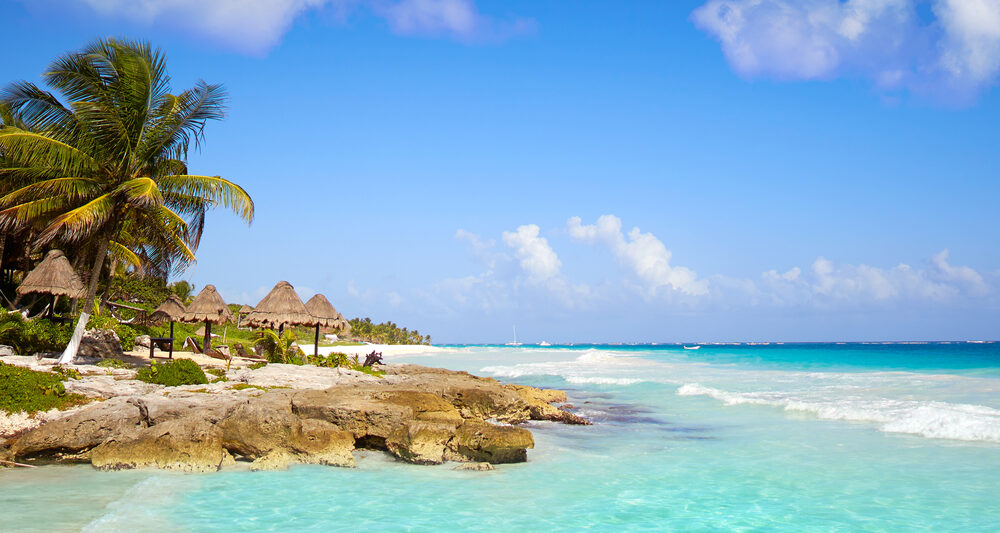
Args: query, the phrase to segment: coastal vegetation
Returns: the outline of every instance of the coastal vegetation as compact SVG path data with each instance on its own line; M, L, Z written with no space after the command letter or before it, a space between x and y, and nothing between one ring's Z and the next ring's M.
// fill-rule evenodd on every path
M29 414L52 409L63 409L87 402L85 397L74 394L68 394L62 382L71 378L67 375L56 372L42 372L0 362L0 411L11 413L18 412L25 412Z
M4 309L0 308L0 345L9 345L18 353L29 354L39 352L53 352L63 349L70 340L71 332L68 328L44 318L26 319L19 313L9 312Z
M222 177L191 174L187 166L188 151L202 143L206 122L223 118L226 96L222 86L198 82L193 88L172 95L163 52L143 42L103 39L56 59L42 75L51 91L26 81L11 83L0 95L0 177L0 226L5 242L12 234L28 257L24 269L30 268L30 253L57 247L73 251L72 262L86 273L86 293L74 333L61 361L72 361L91 314L102 275L126 270L139 275L153 275L163 279L191 264L203 231L207 210L219 204L232 210L249 223L254 219L254 203L244 188Z
M430 335L422 335L416 330L410 331L404 327L400 327L391 321L378 324L373 323L372 319L367 318L356 318L349 321L352 335L356 338L375 343L384 344L419 344L430 345L431 341Z
M208 380L204 372L198 364L189 359L177 359L162 363L153 361L150 366L139 369L135 378L144 382L158 384L166 386L173 386L207 384Z

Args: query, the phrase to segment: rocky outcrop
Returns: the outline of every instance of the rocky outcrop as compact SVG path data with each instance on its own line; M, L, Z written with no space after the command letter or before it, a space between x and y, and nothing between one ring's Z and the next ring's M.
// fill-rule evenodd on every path
M82 357L111 358L120 358L123 354L120 340L115 331L108 329L92 329L86 331L82 338L79 350L78 355Z
M144 349L147 350L150 348L151 342L151 337L148 335L139 335L134 338L134 346L136 350Z
M0 357L4 357L15 356L15 352L11 346L4 345L0 345Z
M407 365L389 365L384 380L367 376L353 380L351 375L319 369L304 388L233 387L233 382L150 390L136 386L124 375L85 376L81 382L108 380L130 394L88 404L67 415L25 431L9 440L7 455L17 458L68 456L106 470L150 467L186 471L214 471L235 460L251 462L251 469L277 469L297 462L349 467L357 466L352 452L357 448L378 449L413 464L438 464L449 461L497 464L525 461L534 441L529 430L513 425L531 419L573 422L545 400L565 401L564 393L504 385L496 381L464 373ZM112 384L79 386L103 396ZM314 389L319 375L335 383L322 390ZM279 380L280 368L262 373L267 380ZM246 382L261 378L248 370L241 371ZM310 367L295 367L294 373L308 372Z
M193 418L182 418L168 421L120 436L113 436L90 451L89 458L93 466L103 470L116 470L152 467L169 470L206 472L218 470L225 461L233 459L222 445L221 432L218 427L203 419Z
M534 447L533 435L527 430L519 427L509 426L498 426L474 420L469 420L457 429L455 437L456 450L459 455L467 459L494 464L523 462L527 460L527 449Z
M528 404L531 419L538 420L546 420L578 425L591 425L590 421L563 408L557 408L551 403L563 403L567 400L565 392L551 389L540 389L519 385L510 384L505 386L509 390L513 391L524 401Z

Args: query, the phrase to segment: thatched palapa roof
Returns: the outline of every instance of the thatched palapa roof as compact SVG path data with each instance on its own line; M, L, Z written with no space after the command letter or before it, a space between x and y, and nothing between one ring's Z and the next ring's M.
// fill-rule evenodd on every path
M281 281L260 301L251 313L245 318L244 323L252 326L273 328L283 325L305 325L312 326L317 324L318 320L311 315L307 310L291 284L286 281Z
M39 265L26 276L15 292L21 295L32 293L40 293L63 296L71 298L83 298L86 294L86 288L75 272L62 251L58 250L50 250Z
M203 289L187 308L183 316L183 320L189 322L204 322L206 321L218 324L229 322L234 318L231 311L218 293L213 285L206 285Z
M237 311L241 314L247 314L253 311L253 308L246 304L245 304Z
M182 302L178 296L174 295L170 295L163 303L152 312L150 316L151 320L159 322L166 321L173 321L182 320L186 310Z
M320 326L342 329L342 316L323 294L316 294L305 303L306 310L314 317L318 320Z

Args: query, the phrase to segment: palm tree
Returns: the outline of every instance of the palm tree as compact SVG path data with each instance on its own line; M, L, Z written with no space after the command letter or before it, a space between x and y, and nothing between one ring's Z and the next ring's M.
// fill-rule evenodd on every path
M188 174L186 159L189 148L200 146L206 121L222 119L226 97L223 87L202 82L178 94L171 94L164 54L146 43L109 39L96 41L80 51L67 54L54 61L42 76L58 96L29 82L11 83L0 95L16 120L0 129L0 150L6 163L5 176L28 183L0 198L0 232L28 225L39 225L35 248L58 242L75 248L90 265L87 296L71 342L59 362L72 362L93 307L98 281L108 256L131 263L147 258L176 272L193 261L207 209L219 204L231 209L250 224L254 211L253 201L243 188L221 177Z

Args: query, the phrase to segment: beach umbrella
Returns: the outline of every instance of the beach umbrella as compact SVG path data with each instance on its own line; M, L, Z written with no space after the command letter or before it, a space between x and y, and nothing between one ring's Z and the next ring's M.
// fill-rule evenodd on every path
M42 262L26 276L16 290L19 296L31 293L39 293L52 295L53 297L66 296L72 299L78 299L84 297L86 293L86 289L83 283L75 272L62 251L58 250L50 250L45 256ZM56 304L53 300L53 309Z
M183 320L186 309L181 299L175 295L170 295L165 301L150 314L150 320L159 323L166 321L170 321L170 336L174 337L174 321Z
M343 329L343 317L334 307L324 295L320 294L316 294L305 303L305 308L317 321L315 328L315 337L314 352L318 357L318 349L319 331L321 326Z
M234 320L232 313L213 285L207 285L203 289L187 308L182 319L187 322L205 322L204 352L211 348L211 324L222 324Z
M253 311L247 315L245 322L249 325L256 327L264 327L278 330L280 336L285 325L303 325L312 326L317 324L318 320L311 315L307 310L291 284L286 281L281 281L255 306Z

